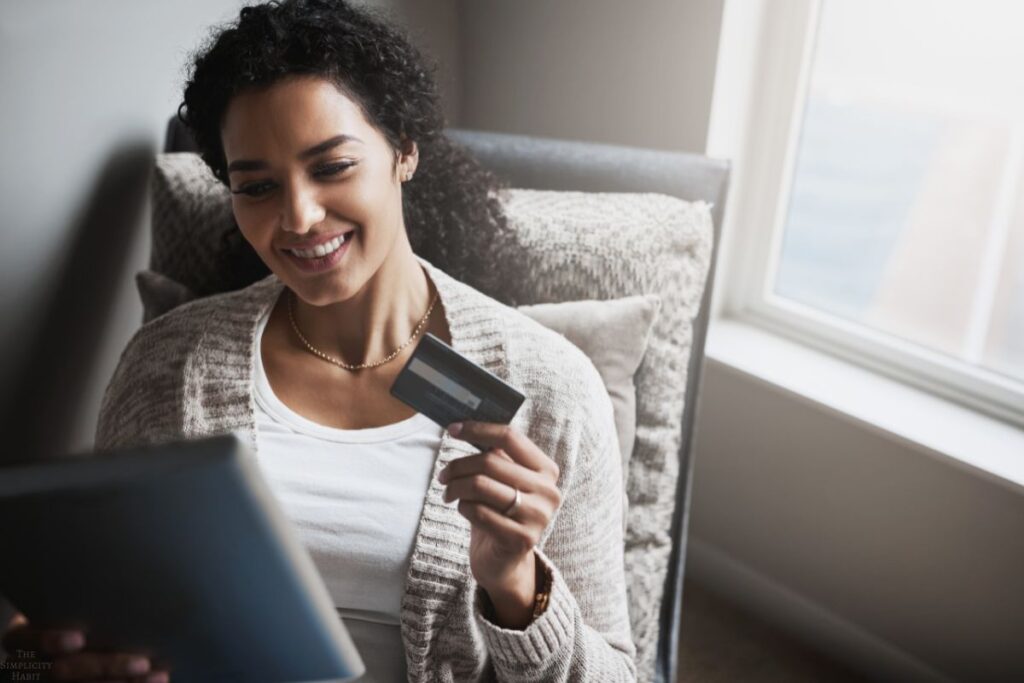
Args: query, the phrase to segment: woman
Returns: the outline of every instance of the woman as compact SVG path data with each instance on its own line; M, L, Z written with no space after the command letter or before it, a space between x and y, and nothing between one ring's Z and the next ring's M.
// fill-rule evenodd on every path
M626 605L621 532L621 475L610 402L595 368L562 338L444 272L471 272L481 239L503 239L489 179L444 138L435 87L417 52L393 27L338 0L288 0L244 9L236 25L223 29L195 62L181 111L211 169L230 189L238 231L271 274L240 290L199 299L149 322L130 342L104 398L96 445L107 448L234 431L247 436L271 487L307 545L367 665L367 680L634 681L634 653ZM524 391L527 399L511 426L469 422L439 428L389 395L389 387L423 333L430 332ZM87 633L37 631L22 621L9 632L7 643L33 643L55 655L55 678L162 680L147 658L89 652Z

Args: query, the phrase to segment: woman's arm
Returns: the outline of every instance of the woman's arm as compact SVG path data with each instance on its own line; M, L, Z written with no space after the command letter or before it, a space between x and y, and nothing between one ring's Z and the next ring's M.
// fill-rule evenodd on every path
M182 434L182 406L186 399L183 395L189 350L202 330L202 320L197 322L180 314L187 305L142 326L130 339L107 386L102 399L95 438L95 450L125 448L180 439ZM188 397L196 401L201 397Z
M626 595L622 530L621 463L614 431L611 404L595 370L583 374L591 380L584 382L592 399L577 415L584 424L574 426L579 435L575 450L562 472L562 503L550 529L550 535L534 550L539 560L552 570L552 586L546 611L522 629L504 628L486 618L490 600L483 588L476 589L475 613L500 681L636 681L635 648L632 640Z

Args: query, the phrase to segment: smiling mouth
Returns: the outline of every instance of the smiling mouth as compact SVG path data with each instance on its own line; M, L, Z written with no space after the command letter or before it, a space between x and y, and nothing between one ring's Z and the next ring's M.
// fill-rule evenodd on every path
M308 259L312 259L321 258L332 254L342 247L353 235L355 231L351 231L336 237L329 241L308 249L284 249L289 253L299 258Z

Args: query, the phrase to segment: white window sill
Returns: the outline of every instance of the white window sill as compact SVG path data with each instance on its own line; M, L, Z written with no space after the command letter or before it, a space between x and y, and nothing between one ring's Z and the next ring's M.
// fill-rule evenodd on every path
M968 408L731 318L719 318L711 321L706 342L707 358L779 387L803 399L825 407L848 419L912 445L932 456L941 458L1024 493L1024 430Z

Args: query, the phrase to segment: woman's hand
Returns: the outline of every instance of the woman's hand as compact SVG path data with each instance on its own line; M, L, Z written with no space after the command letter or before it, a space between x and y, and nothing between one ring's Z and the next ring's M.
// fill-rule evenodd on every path
M440 483L447 484L444 501L459 500L458 511L471 522L470 562L473 575L479 585L488 593L502 627L521 628L530 622L536 586L537 560L533 550L561 502L561 495L556 485L559 475L559 467L526 436L510 425L466 421L449 425L449 433L482 449L482 453L453 460L439 474ZM509 515L504 514L516 499L516 488L520 493L520 503Z
M41 680L66 681L82 680L125 681L132 683L168 683L170 677L166 671L151 671L150 659L141 655L90 651L86 649L86 640L83 631L71 629L47 629L30 626L23 614L17 614L10 623L2 638L3 646L8 654L8 669L17 670L19 661L38 663L44 657L52 660L48 676L43 675ZM25 669L25 674L39 674L41 669Z

